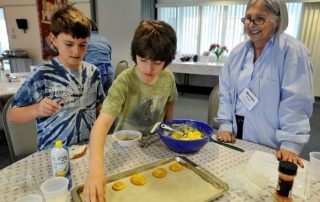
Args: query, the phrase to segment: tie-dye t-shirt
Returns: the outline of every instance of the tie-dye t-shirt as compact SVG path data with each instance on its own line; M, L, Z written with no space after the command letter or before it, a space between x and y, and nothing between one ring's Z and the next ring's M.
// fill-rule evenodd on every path
M119 115L119 118L115 130L128 129L133 129L141 131L144 135L147 134L156 122L163 121L166 111L166 104L169 102L175 102L177 98L177 91L173 73L168 69L164 69L160 74L156 83L150 86L143 83L136 75L134 67L131 67L120 74L109 89L108 95L102 105L101 113L106 113L115 117Z
M16 94L11 107L19 107L28 106L39 102L46 97L56 101L62 106L61 110L49 117L37 117L38 149L41 150L53 146L55 140L60 139L67 145L75 144L89 139L90 131L96 119L96 107L97 103L101 103L104 99L104 95L100 81L99 73L94 65L82 61L82 66L81 70L73 70L66 68L55 58L37 67L22 85Z

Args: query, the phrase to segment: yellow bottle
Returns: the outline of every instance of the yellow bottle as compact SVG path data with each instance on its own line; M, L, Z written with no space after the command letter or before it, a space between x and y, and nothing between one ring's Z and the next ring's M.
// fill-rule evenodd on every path
M71 176L70 165L69 156L68 147L64 146L62 141L60 140L56 140L55 144L51 151L51 156L52 168L53 176L55 177L59 176L68 178L69 179L69 183L68 188L70 189L72 186Z

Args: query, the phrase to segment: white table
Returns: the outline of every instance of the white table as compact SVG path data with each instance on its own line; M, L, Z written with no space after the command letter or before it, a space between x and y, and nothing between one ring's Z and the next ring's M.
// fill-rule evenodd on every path
M188 87L189 85L189 75L192 74L198 75L215 76L219 76L221 70L224 65L223 63L215 63L195 62L183 62L175 61L169 65L168 68L174 73L184 74L184 78L182 92L183 94L184 89Z
M11 165L0 171L0 196L2 202L11 202L23 195L31 193L40 193L39 188L40 184L52 176L49 150L37 152ZM224 180L230 171L234 170L246 164L254 152L258 150L274 154L273 150L263 146L240 140L237 140L235 145L246 151L242 153L217 144L210 142L201 149L199 153L184 155L197 164L221 179ZM108 136L106 146L105 155L106 169L107 175L111 175L128 170L133 169L139 166L157 161L161 159L168 158L179 155L179 154L169 151L162 142L156 142L145 148L141 148L137 146L126 148L122 148ZM88 155L71 161L71 167L73 187L83 184L86 178L88 170ZM241 202L246 201L256 201L246 193L229 191L215 201L222 201L220 202L231 201ZM11 189L4 183L8 177L25 175L29 171L30 180L28 186L19 186L15 189ZM311 182L311 193L308 201L319 201L320 195L320 182ZM262 201L272 201L272 197L267 197ZM270 193L275 190L271 189Z
M17 79L18 80L9 82L8 78L4 77L1 77L0 80L0 96L6 95L15 94L21 85L23 83L30 72L19 72L21 73L16 73L10 74L17 76Z
M168 66L172 71L174 73L192 74L203 75L219 76L219 75L224 64L222 63L214 63L194 62L181 62L175 61Z

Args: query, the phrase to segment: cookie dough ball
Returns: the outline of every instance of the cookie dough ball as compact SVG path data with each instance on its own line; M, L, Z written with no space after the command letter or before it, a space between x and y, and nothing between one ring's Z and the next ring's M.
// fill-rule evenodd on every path
M131 176L130 180L132 184L136 185L140 185L140 186L145 184L147 180L146 177L141 174L135 174Z
M170 169L171 170L175 172L181 171L183 168L183 166L179 163L177 162L172 163L169 167Z
M167 175L167 171L163 168L157 168L153 170L152 174L154 177L161 178L165 177Z
M126 189L126 184L122 182L118 181L120 182L116 182L112 185L112 189L116 191L119 191L124 189L125 187Z

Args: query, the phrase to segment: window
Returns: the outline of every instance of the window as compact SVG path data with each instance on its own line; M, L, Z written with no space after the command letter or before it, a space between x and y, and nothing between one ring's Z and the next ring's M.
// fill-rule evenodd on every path
M7 34L6 23L5 21L3 8L0 8L0 31L1 29L0 36L0 54L5 50L9 49L8 35Z
M199 54L208 51L210 44L215 43L227 46L230 51L233 48L242 41L244 41L246 36L243 33L243 25L240 20L245 14L246 5L206 5L202 6L187 6L165 7L158 7L158 14L157 18L167 22L176 30L177 36L177 52L180 54ZM287 3L289 15L289 25L286 32L297 38L302 7L302 3Z

